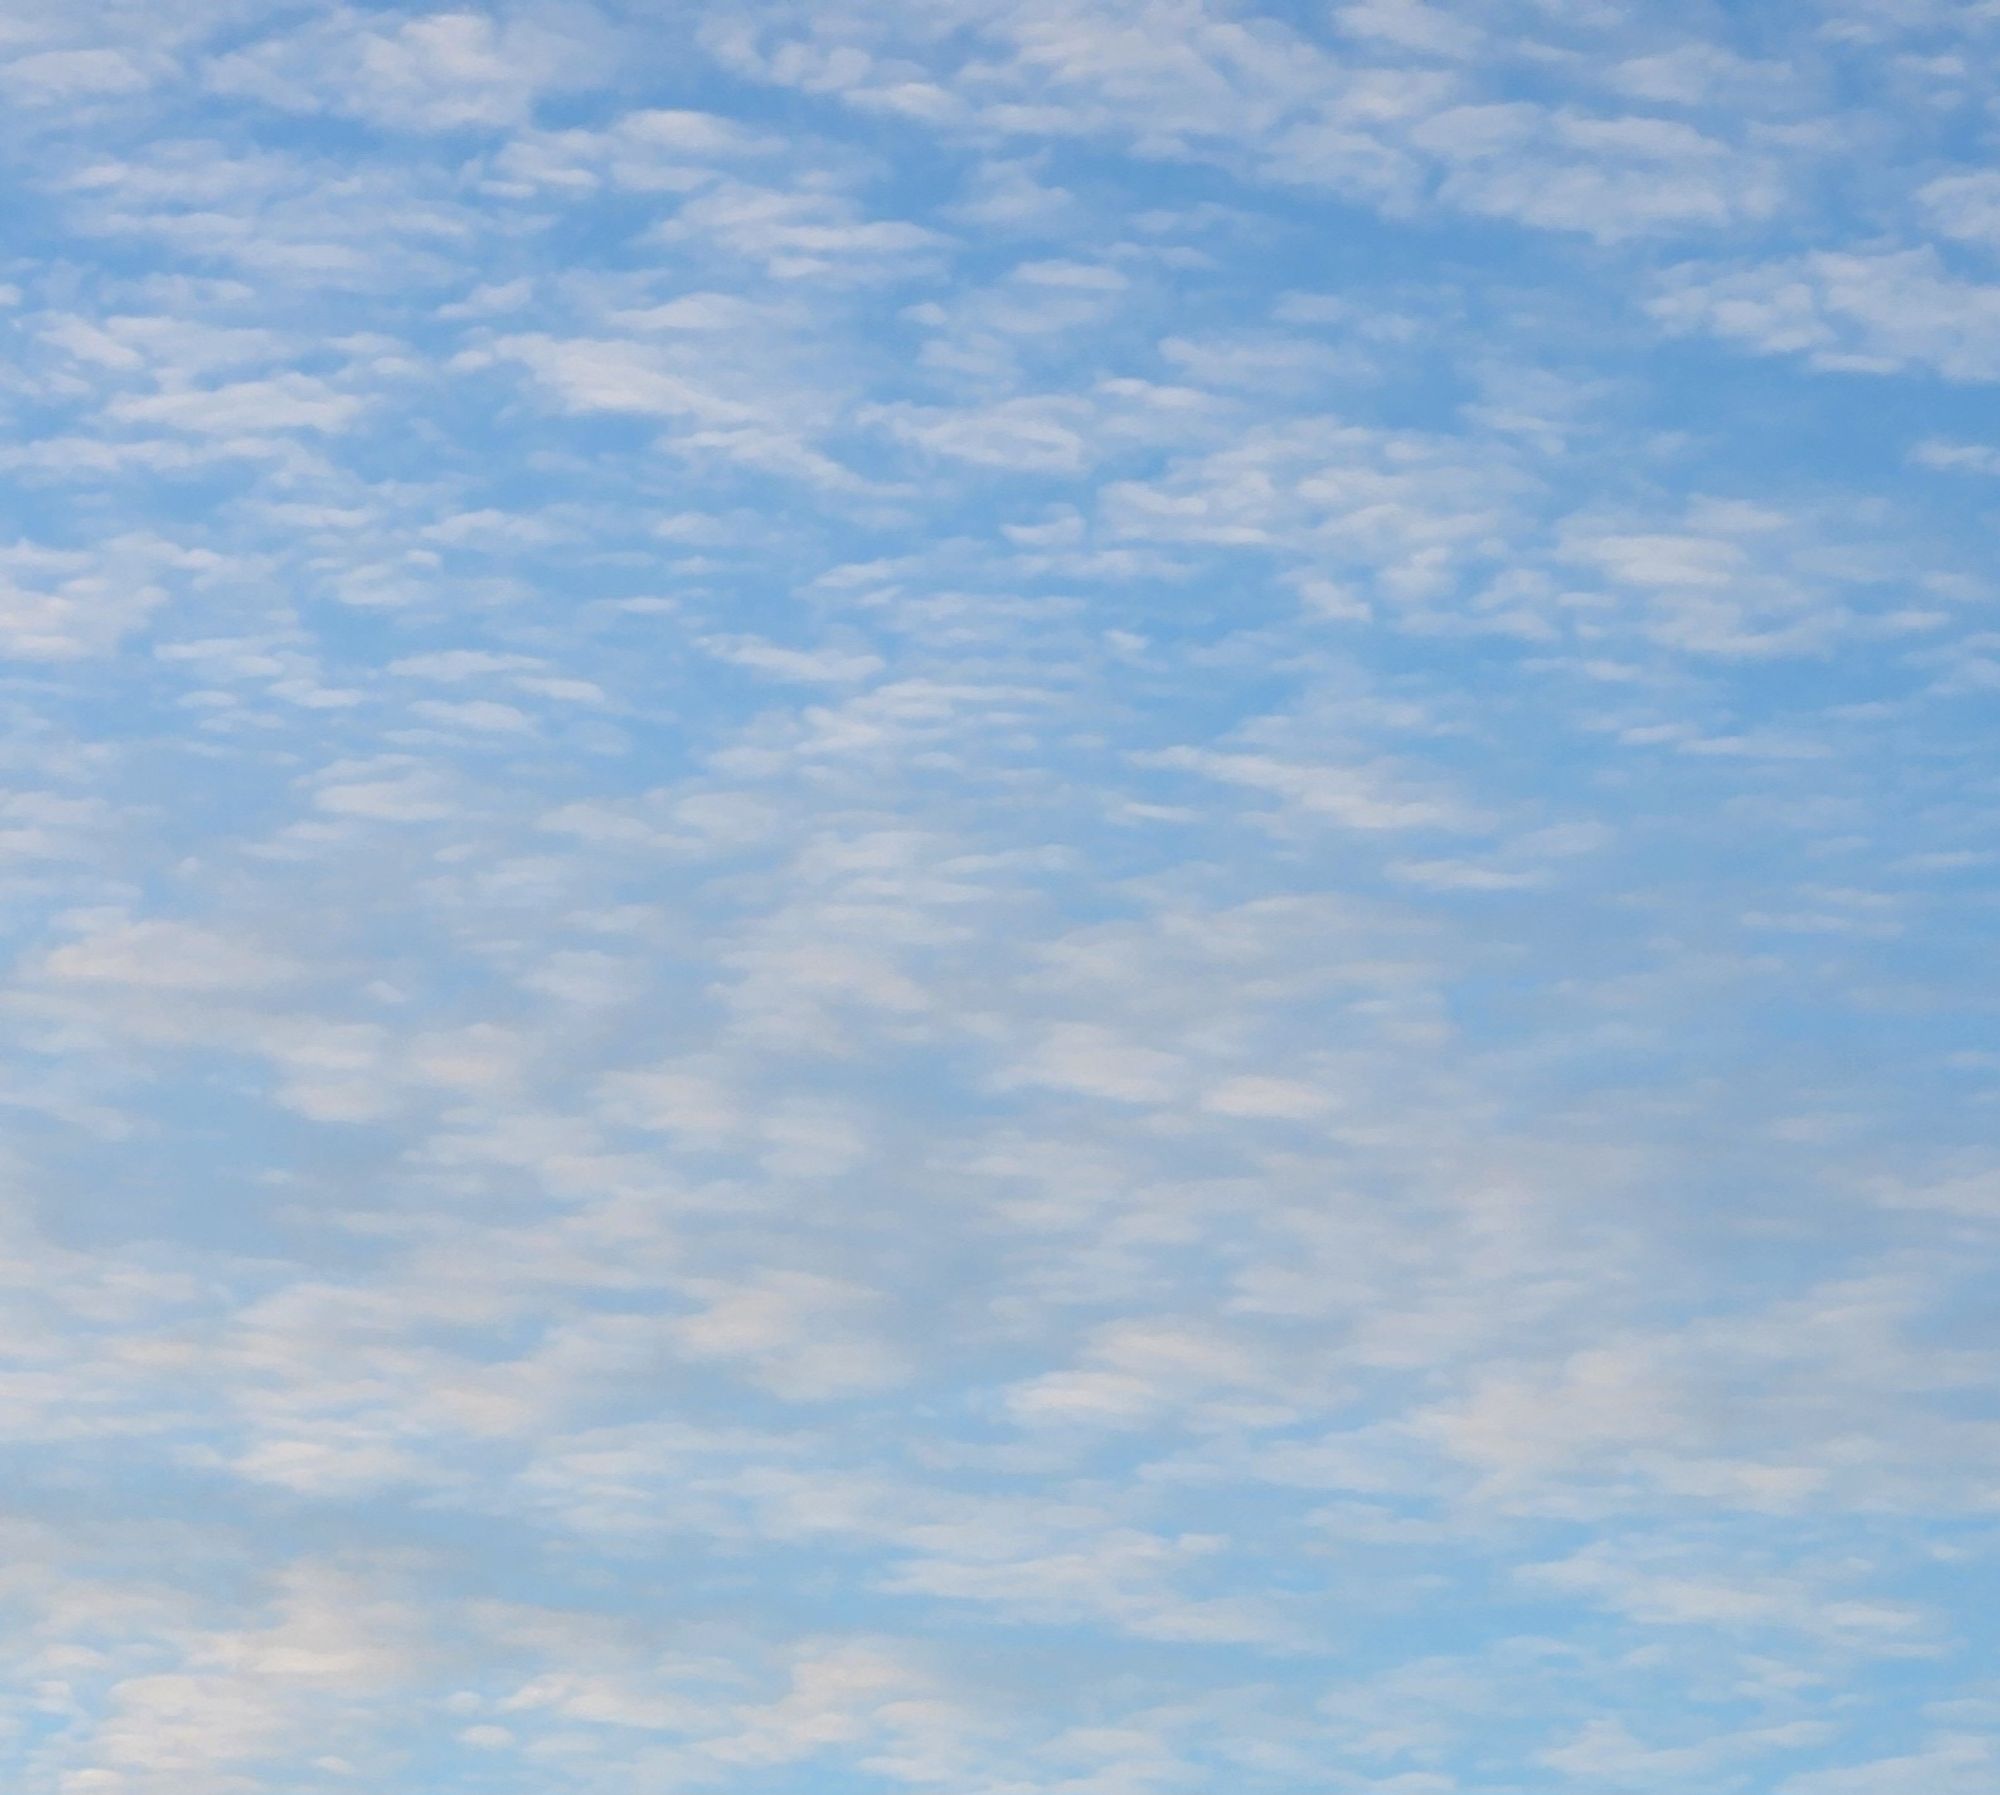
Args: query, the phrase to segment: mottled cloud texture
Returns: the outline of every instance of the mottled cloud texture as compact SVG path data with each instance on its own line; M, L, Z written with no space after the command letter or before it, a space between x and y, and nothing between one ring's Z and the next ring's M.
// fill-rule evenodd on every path
M13 0L0 20L4 524L0 531L0 1232L4 1232L0 1784L28 1795L1978 1795L2000 1788L1995 892L2000 480L2000 9L1966 0L1663 5L1627 0L1000 0L392 5Z

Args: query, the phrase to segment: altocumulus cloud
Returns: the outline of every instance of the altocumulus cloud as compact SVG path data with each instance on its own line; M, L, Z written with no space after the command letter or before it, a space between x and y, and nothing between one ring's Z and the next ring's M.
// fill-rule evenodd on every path
M326 3L16 0L0 33L9 241L0 274L0 715L4 1311L0 1782L27 1795L827 1795L1545 1795L1985 1795L2000 1779L1994 1576L2000 1076L1993 968L2000 189L1987 160L2000 14L1953 0L1795 0L1759 9L1209 0Z

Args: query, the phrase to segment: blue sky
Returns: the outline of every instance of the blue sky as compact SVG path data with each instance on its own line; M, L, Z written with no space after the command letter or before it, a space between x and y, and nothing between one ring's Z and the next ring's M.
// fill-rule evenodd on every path
M1236 6L1212 0L407 7L11 0L0 28L8 235L0 266L0 915L3 919L0 1783L41 1795L1988 1795L2000 1783L1994 946L2000 342L1999 6L1952 0L1670 6L1599 0Z

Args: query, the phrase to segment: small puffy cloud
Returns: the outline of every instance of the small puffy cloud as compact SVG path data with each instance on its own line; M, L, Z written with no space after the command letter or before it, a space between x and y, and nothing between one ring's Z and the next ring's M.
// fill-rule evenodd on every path
M189 923L161 920L107 920L89 925L78 937L48 952L40 966L42 977L68 984L130 987L157 992L226 992L264 989L298 977L297 965L253 942Z
M364 399L338 391L319 379L301 375L285 375L267 379L133 395L113 401L107 415L122 423L158 425L197 433L237 435L289 430L336 431L348 426L364 408Z
M0 63L0 84L18 103L33 106L54 106L135 94L151 86L157 74L124 50L113 48L81 48L41 51Z
M2000 380L2000 286L1951 273L1933 246L1908 249L1815 253L1795 259L1725 271L1690 264L1670 273L1648 309L1670 331L1710 333L1738 347L1765 354L1802 355L1823 370L1883 374L1914 368L1965 381Z
M221 95L254 99L289 110L343 112L391 128L421 131L489 129L514 125L528 118L540 96L584 83L602 69L603 42L580 11L560 25L527 18L500 19L485 11L450 10L374 24L367 15L343 8L328 18L217 57L205 70L208 86Z
M1412 132L1412 140L1438 158L1443 170L1440 197L1474 211L1546 228L1578 231L1602 241L1692 229L1714 229L1764 217L1776 209L1781 193L1772 167L1679 121L1639 116L1605 117L1517 102L1455 108L1440 112Z
M777 1395L791 1401L822 1401L874 1391L899 1381L905 1372L898 1356L869 1326L874 1294L845 1282L805 1273L779 1272L745 1283L697 1283L691 1291L705 1305L676 1325L675 1334L682 1351L697 1359L740 1365L745 1376Z

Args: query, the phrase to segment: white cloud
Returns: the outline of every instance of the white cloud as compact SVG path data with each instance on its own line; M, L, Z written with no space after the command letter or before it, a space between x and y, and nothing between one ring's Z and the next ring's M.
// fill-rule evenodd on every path
M260 381L235 382L212 388L172 390L114 400L107 412L117 422L156 423L193 432L232 434L299 429L329 431L343 429L363 410L364 400L334 390L323 381L297 374Z
M95 97L127 95L146 89L155 78L139 61L118 48L50 50L19 57L0 65L0 81L18 100L29 104L56 105L86 102Z
M224 991L261 988L297 977L297 967L259 947L192 924L163 921L122 919L93 923L77 938L49 952L42 964L42 975L60 981L134 986L159 991Z
M1801 354L1822 370L1883 374L1907 368L1927 369L1954 380L1985 381L2000 377L2000 287L1951 274L1934 246L1909 249L1847 252L1821 251L1793 260L1723 273L1688 265L1670 274L1649 310L1672 331L1705 330L1737 345L1765 354Z
M298 111L338 110L392 128L434 131L504 127L527 119L541 94L583 84L603 69L604 41L589 29L587 15L575 11L560 24L519 17L507 21L473 10L439 11L370 30L366 15L342 7L321 22L217 57L205 70L214 91Z

